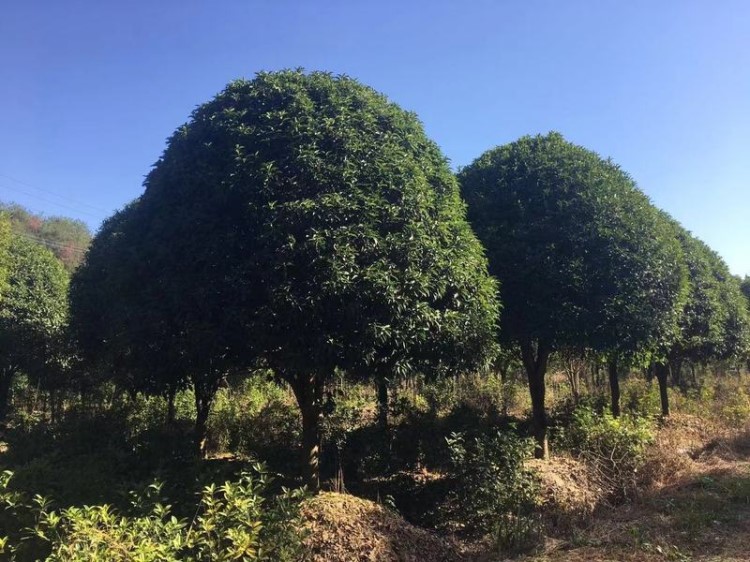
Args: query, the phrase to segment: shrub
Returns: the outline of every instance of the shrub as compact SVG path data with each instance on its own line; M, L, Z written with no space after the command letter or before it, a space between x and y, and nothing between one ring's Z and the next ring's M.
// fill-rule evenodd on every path
M658 385L638 377L631 377L625 386L623 394L623 410L637 417L648 418L658 415L661 411L661 405Z
M464 375L457 386L455 394L455 407L467 407L484 416L493 417L504 411L503 394L504 390L501 378L496 373L489 373L484 375Z
M633 495L636 490L638 472L645 462L646 447L655 440L652 423L649 419L626 415L619 418L613 418L609 412L597 413L591 406L581 405L573 412L570 424L562 432L562 442L589 465L602 488L608 491L613 501L620 501Z
M449 494L447 508L450 514L460 520L468 531L488 533L499 550L516 553L533 549L539 545L543 537L541 523L535 511L539 503L539 484L532 472L523 465L533 452L535 446L531 440L521 438L513 431L498 431L491 434L469 437L464 434L453 433L447 440L451 459L452 490Z
M281 410L289 410L293 418L297 418L297 413L293 411L293 406L285 407L290 400L285 389L268 377L257 374L217 392L208 424L208 450L220 453L230 451L251 454L256 451L258 443L264 440L270 427L262 422L264 415L270 412L277 413ZM270 435L278 435L277 430ZM282 423L278 427L285 427Z
M334 489L340 492L345 492L344 473L344 465L348 459L344 459L345 451L355 431L364 426L367 419L373 411L368 411L368 397L361 387L352 385L348 392L338 392L336 397L332 392L327 397L324 406L324 413L322 423L323 451L333 451L333 457L324 454L323 461L327 463L332 463L332 468L335 474Z
M456 402L456 394L458 386L456 378L451 377L446 377L435 381L431 381L423 385L421 393L427 405L428 410L431 414L436 415L449 411Z
M160 500L160 485L155 484L133 502L134 514L121 514L108 504L68 508L58 512L54 510L46 499L36 495L31 502L21 494L8 489L12 473L6 472L0 480L0 502L14 517L16 524L9 537L0 537L0 552L11 555L15 559L42 559L39 549L47 549L43 559L49 562L118 561L154 562L159 561L222 561L241 560L246 562L298 560L302 553L299 507L305 492L283 490L281 494L266 500L264 496L271 479L261 466L256 466L252 473L244 473L238 481L204 487L193 520L179 519L173 515L171 506Z
M568 448L570 444L565 436L566 430L574 421L574 417L577 411L581 409L586 409L599 415L609 408L609 396L599 393L593 394L585 394L581 396L576 400L573 396L569 396L561 400L554 405L550 416L553 421L553 428L552 432L553 440L560 442L562 446Z
M730 427L742 427L750 418L750 397L746 391L742 388L736 388L735 391L727 394L722 404L720 412L722 417Z

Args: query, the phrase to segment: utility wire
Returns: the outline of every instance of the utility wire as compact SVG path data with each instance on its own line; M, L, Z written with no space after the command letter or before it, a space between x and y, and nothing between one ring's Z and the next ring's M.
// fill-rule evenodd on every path
M66 200L79 206L87 207L93 211L108 212L106 209L86 202L74 199L68 196L61 195L51 190L45 189L15 178L6 174L0 173L0 177L25 186L41 192L49 194L61 199Z
M13 190L46 202L78 213L87 215L92 218L101 219L100 215L90 211L86 211L79 208L73 207L64 203L61 203L28 191L8 185L0 184L0 189L8 189Z
M87 249L85 248L61 242L52 240L48 240L25 232L14 232L18 235L39 243L45 245L57 248L59 249L70 250L84 254L87 252Z

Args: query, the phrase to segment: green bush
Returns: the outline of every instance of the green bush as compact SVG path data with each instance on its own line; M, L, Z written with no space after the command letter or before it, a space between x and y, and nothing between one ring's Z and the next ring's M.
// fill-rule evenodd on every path
M570 423L562 432L561 442L588 464L602 488L609 491L612 501L619 501L631 497L637 490L638 472L645 462L646 447L654 440L653 422L647 418L626 415L614 419L608 411L598 413L590 406L582 405L573 411Z
M450 410L456 404L456 395L458 387L457 380L453 377L447 377L433 381L427 382L422 386L421 395L425 401L429 412L433 415L438 415Z
M730 427L742 427L750 418L750 397L746 391L742 388L736 388L734 392L729 393L725 396L721 406L720 412L721 416Z
M661 411L661 406L658 383L654 382L649 382L639 377L631 377L624 386L622 403L624 411L635 416L640 417L647 418L659 415Z
M450 453L452 489L448 497L447 510L449 515L461 521L466 531L488 533L499 551L517 553L537 548L543 539L541 523L535 508L539 506L539 484L532 471L523 465L533 452L535 446L531 440L521 438L512 430L470 437L455 433L447 439Z
M305 492L284 490L268 500L265 496L271 479L261 466L256 466L252 473L244 473L238 481L204 487L193 520L176 518L171 507L160 499L161 485L155 484L149 487L146 494L134 497L132 514L122 514L107 504L54 510L46 499L36 496L31 500L9 488L12 473L6 471L0 479L0 503L12 517L2 526L7 536L0 538L0 552L14 560L36 560L76 562L92 561L153 562L184 561L197 562L241 560L245 562L298 560L303 552L299 507Z
M268 431L273 430L271 435L277 435L287 424L281 423L273 427L262 420L275 419L280 411L289 410L294 420L298 416L293 406L287 407L288 400L286 390L270 378L262 376L253 376L221 390L217 393L209 420L208 437L208 450L221 453L230 451L250 455L257 452L258 444L264 441ZM290 437L286 435L284 441Z
M345 492L344 471L345 465L351 466L353 462L359 464L375 459L361 458L364 451L360 450L351 455L349 446L356 432L365 426L373 410L368 408L370 398L362 385L348 385L347 391L339 390L335 393L329 393L324 404L324 413L321 425L323 444L322 449L324 453L321 460L325 471L334 473L334 491ZM384 465L382 440L375 439L381 446L377 448L378 456L376 465Z
M492 417L496 416L504 410L504 387L501 379L496 373L489 373L484 375L464 375L460 380L455 393L455 407L467 407L485 416Z

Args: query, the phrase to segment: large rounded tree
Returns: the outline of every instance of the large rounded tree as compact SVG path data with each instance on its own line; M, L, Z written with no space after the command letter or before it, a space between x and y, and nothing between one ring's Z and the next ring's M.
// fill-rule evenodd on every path
M145 228L141 228L138 199L104 222L88 251L84 266L75 271L70 288L71 312L71 333L78 346L84 353L78 370L84 384L96 383L106 376L120 388L130 392L166 396L169 406L167 417L170 422L174 416L174 398L176 391L190 383L190 375L203 372L205 367L194 369L190 363L190 347L181 340L180 326L170 311L174 310L170 292L160 280L157 263L145 251L148 247ZM197 403L196 436L199 447L203 441L207 411ZM204 351L211 334L204 334L200 349Z
M550 353L561 348L589 348L605 355L610 359L613 391L617 393L616 362L649 351L656 343L674 335L680 305L685 291L685 275L680 250L670 228L629 176L616 165L592 152L568 142L557 132L545 136L525 137L513 143L489 150L458 175L469 207L469 219L487 249L491 273L501 282L503 306L501 318L502 336L517 344L529 379L538 456L546 456L545 374ZM614 394L613 411L619 407Z
M234 81L219 96L195 110L189 123L177 130L146 182L146 189L130 218L137 226L119 225L119 239L110 252L131 252L148 265L142 288L150 296L112 293L126 315L129 301L156 304L140 324L165 322L177 337L167 346L192 373L203 372L210 383L224 370L266 364L291 385L301 409L308 482L318 486L319 423L325 383L337 368L356 378L414 371L433 373L480 367L491 355L497 313L496 286L487 273L484 252L465 219L465 209L455 179L437 146L427 139L417 118L351 78L296 71L259 74L253 81ZM100 261L117 262L92 250L79 276L83 284L86 270L99 267Z

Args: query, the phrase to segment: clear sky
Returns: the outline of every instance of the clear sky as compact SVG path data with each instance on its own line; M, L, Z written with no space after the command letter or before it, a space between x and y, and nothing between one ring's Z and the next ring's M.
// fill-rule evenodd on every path
M4 1L0 13L0 199L16 201L40 212L80 217L95 230L101 220L142 192L142 179L164 148L165 139L186 120L194 107L214 96L230 79L253 76L257 71L296 67L350 74L417 114L456 168L469 163L485 150L525 135L558 130L570 140L616 160L653 200L720 253L736 274L750 274L750 3L746 0L565 0L443 1L439 0L241 1L134 0L130 1Z

